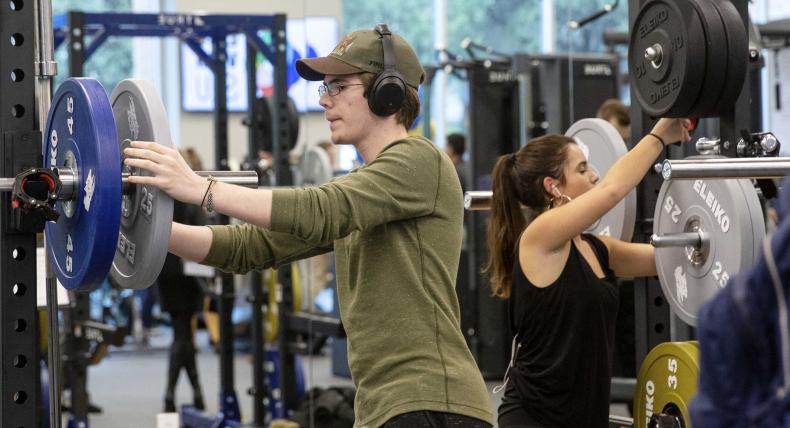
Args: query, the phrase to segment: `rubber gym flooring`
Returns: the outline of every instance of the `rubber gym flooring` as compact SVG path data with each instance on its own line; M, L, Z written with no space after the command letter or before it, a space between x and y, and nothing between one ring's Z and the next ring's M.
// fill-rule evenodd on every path
M125 428L156 427L156 414L162 410L168 359L167 349L171 339L169 327L159 327L151 338L148 347L143 348L132 344L120 349L114 349L100 364L89 368L88 380L92 403L104 409L102 414L90 414L90 428ZM219 364L218 357L209 344L206 330L200 330L197 335L196 343L198 350L198 366L207 412L216 413L218 408ZM251 385L252 371L249 354L236 353L234 370L236 390L243 418L252 418L251 398L245 393ZM304 360L308 386L351 385L350 379L333 376L331 372L331 360L329 356L312 357L313 372L309 371L309 359ZM192 399L192 393L185 372L182 372L176 393L176 405L189 404ZM612 405L612 414L625 415L625 407L621 405ZM501 393L491 395L492 408L496 408L501 400ZM489 392L497 382L488 382ZM64 427L67 420L64 413Z

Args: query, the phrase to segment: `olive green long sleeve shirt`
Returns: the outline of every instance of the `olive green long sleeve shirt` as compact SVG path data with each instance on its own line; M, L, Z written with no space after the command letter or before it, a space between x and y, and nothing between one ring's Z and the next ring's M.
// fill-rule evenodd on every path
M463 204L460 185L453 164L434 144L422 138L409 138L389 144L374 161L322 186L303 189L274 190L271 231L249 225L213 227L213 245L203 263L238 273L275 266L329 251L335 250L338 297L341 318L347 334L349 365L357 391L355 402L356 426L377 428L394 416L412 411L427 410L463 414L493 423L490 399L481 375L461 333L459 307L455 287L462 238Z

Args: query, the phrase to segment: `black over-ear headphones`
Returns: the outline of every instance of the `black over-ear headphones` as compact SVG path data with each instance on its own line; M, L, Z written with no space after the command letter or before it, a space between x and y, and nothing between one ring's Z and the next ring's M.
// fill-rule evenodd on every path
M390 116L399 110L404 101L406 93L405 83L401 75L397 70L395 66L395 58L392 38L391 33L386 24L380 24L376 26L375 31L379 33L383 48L383 70L374 79L368 97L368 102L370 110L377 115L382 116Z

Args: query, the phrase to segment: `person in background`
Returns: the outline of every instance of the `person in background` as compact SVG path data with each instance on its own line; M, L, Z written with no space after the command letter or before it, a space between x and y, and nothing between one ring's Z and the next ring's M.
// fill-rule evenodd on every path
M194 343L194 332L196 328L196 315L202 308L202 299L203 293L196 277L184 275L183 259L169 253L157 281L159 290L161 310L169 314L173 331L173 339L169 352L169 359L164 408L165 412L175 412L175 390L181 370L185 369L193 391L193 406L202 411L205 407L196 362L196 349ZM174 201L173 221L190 225L206 225L206 217L199 207ZM202 161L194 148L186 148L180 152L192 170L203 170Z
M596 113L596 117L607 121L615 127L625 142L629 142L631 134L631 123L629 109L627 106L618 99L611 98L603 102Z
M466 140L464 135L456 133L447 135L446 142L445 151L455 166L456 171L460 181L463 193L467 190L466 182L468 171L468 165L464 158Z

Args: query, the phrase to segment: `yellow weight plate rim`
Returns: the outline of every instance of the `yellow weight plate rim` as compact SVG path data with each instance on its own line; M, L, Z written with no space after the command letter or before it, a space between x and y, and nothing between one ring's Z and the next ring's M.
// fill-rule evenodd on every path
M268 280L264 281L268 296L266 315L264 319L264 339L266 343L273 343L277 340L279 331L279 308L277 300L280 290L280 286L277 279L277 271L273 269L268 271ZM293 312L300 312L302 300L301 279L300 273L296 263L291 263L292 275Z
M696 392L699 373L699 351L698 342L694 341L687 342L669 342L658 345L647 355L640 369L637 381L634 400L634 428L647 428L653 414L670 413L682 418L685 428L691 428L691 422L688 409L691 399Z

